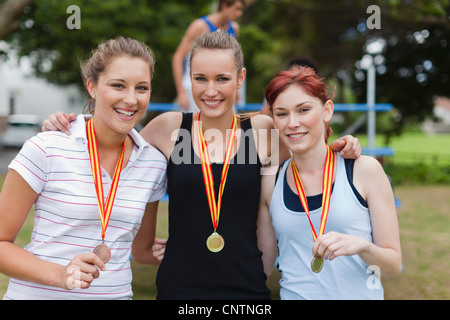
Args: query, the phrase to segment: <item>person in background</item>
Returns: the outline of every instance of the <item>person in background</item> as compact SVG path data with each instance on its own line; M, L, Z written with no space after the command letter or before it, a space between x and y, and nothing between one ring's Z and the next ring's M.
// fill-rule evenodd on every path
M139 241L133 243L134 238L154 243L158 202L165 194L166 160L163 154L149 144L133 129L145 113L150 98L152 77L155 63L153 53L145 44L129 38L119 37L100 44L90 57L82 66L83 79L90 97L89 110L93 115L87 123L82 114L73 122L70 137L60 132L43 132L27 141L11 164L0 195L0 272L10 277L9 287L3 299L128 299L132 297L130 258L132 245L140 248ZM33 205L35 214L33 230L30 243L23 248L15 245L14 241ZM138 232L141 222L146 225L145 234ZM160 262L150 253L151 263L156 264Z
M183 111L198 112L199 110L194 101L192 95L190 73L189 68L189 63L190 59L188 55L192 42L198 37L207 32L213 32L220 29L237 38L239 34L239 25L235 20L242 16L245 5L245 0L220 0L218 6L218 11L209 15L194 20L187 29L174 54L172 60L172 69L174 81L177 93L177 100Z
M402 273L402 259L397 218L393 193L389 181L380 164L374 157L362 156L354 160L345 159L328 147L327 142L331 130L328 124L332 116L334 107L326 84L313 69L306 67L298 67L278 73L265 89L265 97L272 112L274 127L278 129L281 139L292 153L292 157L282 165L278 176L262 176L262 192L259 215L266 225L274 225L274 234L266 233L264 252L270 253L263 258L266 270L272 266L276 256L276 267L282 273L280 299L383 299L383 289L379 276L394 277Z

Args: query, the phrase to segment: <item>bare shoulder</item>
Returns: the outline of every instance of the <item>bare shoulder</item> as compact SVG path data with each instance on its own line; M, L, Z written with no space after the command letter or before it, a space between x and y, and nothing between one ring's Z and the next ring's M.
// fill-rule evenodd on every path
M165 112L152 120L145 126L140 133L143 138L150 144L157 148L167 156L167 153L170 152L173 146L173 142L171 141L171 137L174 131L179 129L181 125L182 121L182 112Z
M353 181L356 187L360 186L364 189L370 188L387 184L389 183L387 176L380 162L376 159L370 156L366 156L362 155L357 159L355 161L353 175Z
M376 175L384 171L379 161L373 157L369 156L361 155L360 157L355 160L354 170L355 174L356 175L360 176L361 175L368 177Z
M189 26L186 32L186 34L193 36L198 36L210 30L209 29L209 28L204 21L200 18L196 19L189 25Z
M258 115L255 115L250 118L251 120L252 128L257 129L273 129L273 122L272 118L266 115L260 114L256 114Z
M370 156L366 156L362 155L357 159L355 161L353 173L353 183L356 188L363 198L367 200L370 194L377 193L382 190L387 189L390 184L386 174L385 174L384 170L379 161L374 158Z
M146 140L149 134L154 134L158 132L167 131L172 131L175 129L180 127L182 119L182 113L178 112L165 112L151 120L142 130L140 133Z

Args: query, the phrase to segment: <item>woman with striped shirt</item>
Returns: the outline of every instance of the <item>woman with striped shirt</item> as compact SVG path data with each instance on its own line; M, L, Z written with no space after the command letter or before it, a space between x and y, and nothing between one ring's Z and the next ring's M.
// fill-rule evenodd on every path
M93 118L87 123L82 115L73 123L70 136L57 132L44 132L30 139L12 162L0 196L0 271L11 278L5 299L130 299L132 295L130 262L129 258L133 241L138 232L141 222L156 225L156 214L158 201L165 193L166 160L163 154L149 144L133 129L145 113L150 97L152 76L154 68L154 55L148 47L133 39L119 37L99 45L90 58L81 68L87 90L92 98L89 104ZM23 248L15 245L14 241L33 205L35 214L34 225L30 243ZM154 233L137 236L148 244L148 238L154 238ZM101 248L106 256L97 251L92 252L94 248ZM104 203L106 196L113 201Z

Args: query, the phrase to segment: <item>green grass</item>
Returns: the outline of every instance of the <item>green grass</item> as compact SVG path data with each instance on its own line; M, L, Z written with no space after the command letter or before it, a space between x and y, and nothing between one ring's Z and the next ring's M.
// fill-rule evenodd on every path
M447 283L450 278L450 259L448 259L448 244L450 240L450 201L450 186L400 186L395 189L396 195L402 202L402 207L398 209L398 213L403 257L404 273L395 279L382 279L385 290L385 299L450 299L450 288ZM155 299L156 295L155 279L158 267L154 266L138 265L132 261L134 299L139 300ZM158 237L167 237L167 202L162 202L159 209L158 218ZM31 214L18 236L17 242L20 246L29 242L32 225L33 215ZM277 300L279 287L278 283L279 273L275 270L268 280L268 285L272 292L272 297ZM4 295L8 282L8 278L0 273L0 298Z
M421 162L426 163L450 164L450 134L431 135L427 135L421 132L407 132L397 137L393 137L389 145L395 152L394 157L390 158L389 161L408 164ZM383 135L377 135L375 141L375 146L380 147L386 146ZM363 134L355 134L363 147L367 146L367 136ZM334 135L330 137L329 143L338 137Z
M450 197L450 186L430 186L424 187L416 186L412 187L403 186L395 189L397 195L402 201L402 206L398 211L404 268L404 274L395 279L384 281L386 297L390 299L450 299L450 288L447 283L450 278L450 259L448 259L448 245L450 238Z

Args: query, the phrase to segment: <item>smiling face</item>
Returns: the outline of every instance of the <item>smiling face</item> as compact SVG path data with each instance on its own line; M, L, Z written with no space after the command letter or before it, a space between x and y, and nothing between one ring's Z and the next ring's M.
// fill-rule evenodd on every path
M204 115L209 116L220 116L233 110L233 106L235 102L237 91L242 85L245 77L245 68L239 75L232 51L228 49L199 49L191 59L191 69L192 91L195 102Z
M333 113L333 103L329 100L324 104L316 97L309 95L300 85L291 85L280 93L272 105L273 109L273 115L274 127L279 130L280 137L287 147L294 152L305 152L311 150L325 140L325 122L329 122Z
M125 56L121 56L113 59L99 77L96 84L92 79L88 79L87 86L90 94L95 97L95 113L94 118L96 130L101 130L106 129L112 132L122 134L128 134L142 118L146 111L150 99L151 83L151 75L148 63L142 59Z

